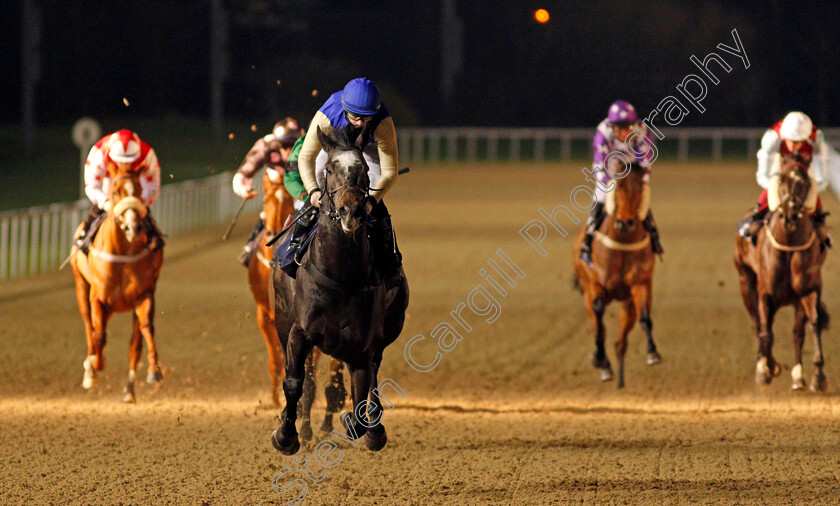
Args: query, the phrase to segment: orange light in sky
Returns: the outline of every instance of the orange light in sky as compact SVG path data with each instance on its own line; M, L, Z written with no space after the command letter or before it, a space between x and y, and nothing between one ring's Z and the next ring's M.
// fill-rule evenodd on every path
M548 11L544 9L539 9L534 12L534 17L537 22L543 24L547 23L550 17Z

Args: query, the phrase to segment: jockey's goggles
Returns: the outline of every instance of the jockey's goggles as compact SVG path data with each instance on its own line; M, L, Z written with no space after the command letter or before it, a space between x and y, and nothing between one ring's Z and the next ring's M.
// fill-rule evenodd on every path
M633 122L616 122L611 124L611 127L615 130L623 130L630 129L635 126Z
M372 115L359 115L346 110L345 111L348 119L355 121L359 121L359 120L367 122L368 121L374 116Z

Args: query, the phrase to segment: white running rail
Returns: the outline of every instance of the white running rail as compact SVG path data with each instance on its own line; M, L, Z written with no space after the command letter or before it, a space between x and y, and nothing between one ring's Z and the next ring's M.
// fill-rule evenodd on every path
M0 281L56 270L69 253L73 234L77 226L85 217L91 206L89 200L83 199L78 201L0 212ZM209 177L162 186L160 197L151 207L152 213L160 228L168 237L229 221L238 210L241 200L231 190L232 173L228 172ZM262 199L258 197L248 201L243 211L256 212L261 208Z

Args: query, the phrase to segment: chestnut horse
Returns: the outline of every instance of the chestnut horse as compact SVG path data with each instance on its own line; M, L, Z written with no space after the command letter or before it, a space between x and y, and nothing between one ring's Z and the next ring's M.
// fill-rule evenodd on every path
M617 388L624 388L624 358L627 346L627 336L638 318L647 338L648 357L647 364L651 366L662 361L653 339L651 311L654 257L650 244L650 238L642 225L648 210L648 186L642 181L647 170L639 164L631 163L626 167L626 176L614 179L615 187L607 196L606 211L608 215L595 234L596 239L592 247L592 268L580 259L580 246L585 234L585 227L577 236L573 245L574 267L577 284L583 292L587 311L594 324L596 349L592 361L594 367L601 369L601 381L613 379L613 372L604 348L605 334L603 318L607 305L614 300L622 302L619 334L615 347L619 366Z
M821 335L828 325L829 318L821 298L822 283L821 270L827 254L818 239L810 213L815 205L817 188L813 188L806 164L794 157L783 157L777 190L772 184L768 196L771 212L754 246L751 240L735 234L734 262L739 274L742 295L758 343L756 381L760 384L769 384L782 370L771 353L774 340L772 326L777 309L794 304L795 314L793 337L795 364L791 372L794 390L804 389L806 385L802 368L802 350L807 322L813 332L815 347L814 364L816 368L810 387L812 391L825 391L827 382L823 369L824 362Z
M373 263L366 221L369 189L368 167L361 151L368 142L364 133L352 141L345 129L328 136L318 129L318 139L329 157L315 235L294 280L278 268L274 268L274 279L277 329L286 351L286 376L283 382L286 406L282 413L282 424L270 437L275 448L287 455L295 454L300 446L296 426L296 408L303 391L305 359L314 346L347 364L352 378L353 414L343 413L341 420L351 441L364 436L367 448L376 452L385 446L388 437L381 421L383 412L378 393L378 374L384 349L398 338L403 328L409 295L406 277L401 268L395 284L386 286Z
M274 290L271 284L271 268L272 248L265 245L265 239L274 235L282 229L292 212L294 199L284 188L282 174L267 167L263 176L263 218L266 226L257 239L257 248L248 266L248 275L249 285L257 306L257 322L265 340L268 352L268 365L272 386L272 402L274 407L280 407L279 396L281 384L285 375L285 361L274 319L274 309L269 290ZM336 360L330 360L330 378L324 393L327 399L327 413L321 429L324 433L332 432L332 418L342 407L346 396L342 372L342 363ZM300 413L302 421L301 436L304 441L309 441L312 437L310 422L310 413L315 395L315 368L321 354L317 347L307 359L305 384Z
M83 388L90 389L96 381L96 371L101 371L105 364L103 352L106 342L106 327L111 316L117 312L133 311L133 332L129 347L129 371L122 402L135 402L135 372L142 349L142 339L146 341L148 348L148 367L147 382L153 384L162 380L154 338L154 292L163 261L163 248L153 251L152 245L140 225L140 219L149 212L139 197L141 189L138 172L120 172L113 165L109 167L111 208L106 214L90 246L88 255L77 249L71 260L75 280L77 301L85 324L88 352L84 364Z

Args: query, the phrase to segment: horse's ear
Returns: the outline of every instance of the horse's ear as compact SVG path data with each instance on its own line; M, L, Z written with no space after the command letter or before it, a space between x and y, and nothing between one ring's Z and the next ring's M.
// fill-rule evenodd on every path
M336 148L337 144L330 136L326 134L321 130L320 126L317 126L317 136L320 143L323 149L328 153L332 152Z
M360 134L357 138L355 142L356 147L360 149L360 150L364 150L365 147L368 143L370 139L370 134L369 130L365 124L365 126Z

